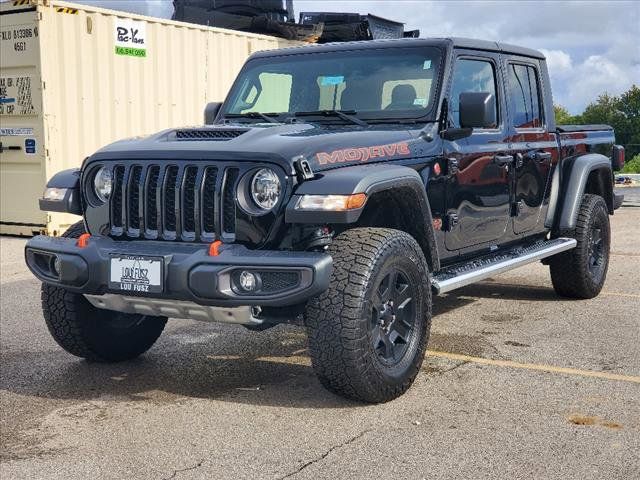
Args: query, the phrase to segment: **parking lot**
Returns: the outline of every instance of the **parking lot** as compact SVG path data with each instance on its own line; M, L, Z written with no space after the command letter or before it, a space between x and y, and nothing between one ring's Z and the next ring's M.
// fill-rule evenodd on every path
M172 319L157 344L139 360L113 365L91 364L64 353L49 336L39 307L39 284L28 272L21 257L25 239L1 237L1 458L1 479L49 479L334 478L445 479L454 478L519 478L640 479L640 193L628 188L628 200L612 219L613 245L608 277L603 294L590 301L567 301L554 296L547 268L537 263L435 299L435 315L427 358L413 388L400 399L383 405L363 405L346 401L325 391L314 377L306 351L304 329L281 325L260 334L241 327Z

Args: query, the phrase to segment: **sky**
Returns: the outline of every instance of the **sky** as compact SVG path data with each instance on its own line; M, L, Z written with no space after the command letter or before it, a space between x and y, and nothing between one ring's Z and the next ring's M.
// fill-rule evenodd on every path
M363 0L293 0L296 17L300 11L323 11L369 13L405 23L407 30L419 29L422 37L455 36L496 40L541 50L547 57L555 103L564 106L573 114L581 113L585 107L603 93L617 95L629 89L632 84L640 84L640 1L575 1L493 1ZM75 0L77 2L160 17L170 18L173 11L172 0Z

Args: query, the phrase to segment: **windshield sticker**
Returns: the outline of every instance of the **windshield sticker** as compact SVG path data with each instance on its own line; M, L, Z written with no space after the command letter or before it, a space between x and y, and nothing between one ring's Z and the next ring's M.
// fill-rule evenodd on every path
M427 100L424 98L416 98L413 103L415 105L424 107L427 103Z
M319 78L321 78L321 86L338 85L344 83L344 76L324 76Z
M423 65L423 69L425 70L429 70L431 67L431 60L425 60Z
M382 158L390 158L410 155L410 150L407 142L400 142L391 144L365 147L360 147L341 149L330 152L317 152L316 158L319 165L325 165L338 163L359 162L365 162L371 159Z

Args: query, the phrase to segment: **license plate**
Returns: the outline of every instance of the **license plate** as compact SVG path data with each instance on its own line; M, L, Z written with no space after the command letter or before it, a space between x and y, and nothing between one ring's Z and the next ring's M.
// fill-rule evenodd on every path
M163 291L163 257L116 255L111 256L109 289L116 290L126 291L134 293L157 293Z

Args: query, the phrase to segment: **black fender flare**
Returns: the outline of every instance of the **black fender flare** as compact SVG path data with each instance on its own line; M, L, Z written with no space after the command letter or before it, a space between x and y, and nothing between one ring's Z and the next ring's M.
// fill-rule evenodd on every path
M60 200L50 200L43 198L39 198L39 207L41 211L49 211L66 213L70 213L76 215L82 215L80 195L80 168L74 168L61 171L55 174L46 184L46 188L57 188L66 190L64 197Z
M370 165L359 165L341 168L316 174L316 178L304 182L297 187L286 208L284 222L298 224L356 224L368 204L358 209L346 211L300 211L295 208L302 195L346 195L365 193L368 200L379 192L403 189L405 191L409 190L416 202L415 211L420 211L419 224L415 226L421 238L416 238L425 252L430 268L436 272L439 268L439 257L430 206L422 176L415 170L403 165L374 164Z
M611 164L611 159L601 154L591 153L576 157L568 162L561 172L554 173L549 212L545 224L548 226L555 225L558 231L567 231L575 228L582 197L585 192L590 175L595 171L604 176L603 187L604 191L600 192L608 207L609 213L613 214L614 207L613 188L613 180ZM562 184L560 188L560 178L562 178Z

